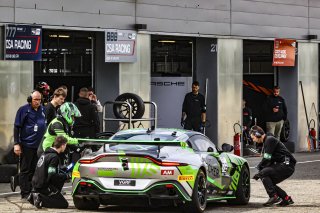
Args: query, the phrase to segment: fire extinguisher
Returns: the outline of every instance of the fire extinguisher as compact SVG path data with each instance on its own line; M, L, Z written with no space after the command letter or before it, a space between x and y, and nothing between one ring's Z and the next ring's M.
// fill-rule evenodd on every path
M315 124L315 120L313 119L311 119L309 124L310 128L309 132L310 140L310 146L311 150L315 151L316 149L316 141L317 143L316 135ZM311 127L311 123L313 123L313 127Z
M235 123L233 126L234 132L235 133L233 138L234 146L234 154L238 156L242 155L241 154L241 129L242 129L240 124L239 123ZM236 126L237 124L240 128L240 132L236 132L235 128Z

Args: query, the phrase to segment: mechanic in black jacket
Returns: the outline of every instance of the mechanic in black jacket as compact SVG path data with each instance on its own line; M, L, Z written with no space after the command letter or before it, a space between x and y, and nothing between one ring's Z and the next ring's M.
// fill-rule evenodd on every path
M287 109L284 98L280 96L280 87L276 86L273 89L273 95L268 96L265 104L265 108L266 118L265 116L266 124L266 128L267 132L272 134L278 139L280 139L281 130L284 122L287 118Z
M28 198L29 202L39 208L45 207L50 208L68 208L68 203L61 193L62 188L66 180L70 178L69 174L60 170L59 154L64 152L67 144L67 139L62 136L57 136L54 142L52 147L48 149L43 153L39 159L32 181L33 191Z
M89 98L89 90L85 87L80 89L79 93L79 97L74 104L76 105L79 110L81 114L81 117L79 117L75 118L75 122L73 128L75 138L76 137L86 138L87 137L91 138L95 138L97 133L100 131L98 113L97 115L97 110L96 106L92 104Z
M182 126L186 129L190 130L199 131L201 132L205 125L206 119L206 112L205 97L200 93L199 92L199 83L198 81L194 81L192 85L192 92L186 94L184 100L182 108L181 125Z
M264 143L264 147L263 158L257 167L260 172L253 176L253 179L257 180L260 178L270 198L267 202L262 205L266 206L270 206L276 204L279 206L286 206L294 203L291 197L287 195L285 191L275 184L277 184L290 177L294 173L295 169L296 160L284 145L284 144L269 133L266 135L262 128L258 126L253 126L250 131L250 135L253 141L257 143Z

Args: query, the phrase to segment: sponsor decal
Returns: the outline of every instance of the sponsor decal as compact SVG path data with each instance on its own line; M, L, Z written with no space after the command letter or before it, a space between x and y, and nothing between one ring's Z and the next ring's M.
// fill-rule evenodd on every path
M151 82L151 86L183 86L181 87L185 86L185 82L181 81L172 81L174 82L170 81L159 81L157 82Z
M174 170L161 170L161 175L174 175Z
M178 177L178 181L194 181L194 176L192 175L179 175Z
M80 178L80 172L78 171L73 171L72 174L72 178Z

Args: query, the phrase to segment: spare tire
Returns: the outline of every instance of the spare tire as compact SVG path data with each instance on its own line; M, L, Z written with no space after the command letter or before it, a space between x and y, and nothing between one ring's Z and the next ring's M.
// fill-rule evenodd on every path
M115 100L115 101L128 102L132 107L132 119L141 119L144 114L145 110L145 106L143 101L140 96L137 95L132 93L126 93L119 95ZM116 118L121 119L129 119L129 115L130 111L128 104L118 104L114 103L113 107L113 111ZM129 121L122 121L127 123Z
M280 136L280 141L283 142L287 142L289 140L290 130L290 124L288 119L284 121L281 131Z

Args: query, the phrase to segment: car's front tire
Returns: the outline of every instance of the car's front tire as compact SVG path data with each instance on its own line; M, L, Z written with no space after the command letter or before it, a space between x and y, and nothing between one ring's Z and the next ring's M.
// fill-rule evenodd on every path
M199 170L195 182L192 197L192 201L187 202L185 212L191 213L203 213L206 207L207 201L207 191L206 187L207 183L206 176L202 170Z
M82 210L98 210L100 205L99 201L94 199L79 198L74 196L73 199L74 204L77 209Z
M244 205L248 204L250 197L250 174L247 166L243 165L242 167L240 176L236 192L235 191L235 195L236 199L231 199L226 201L230 204L237 205Z

